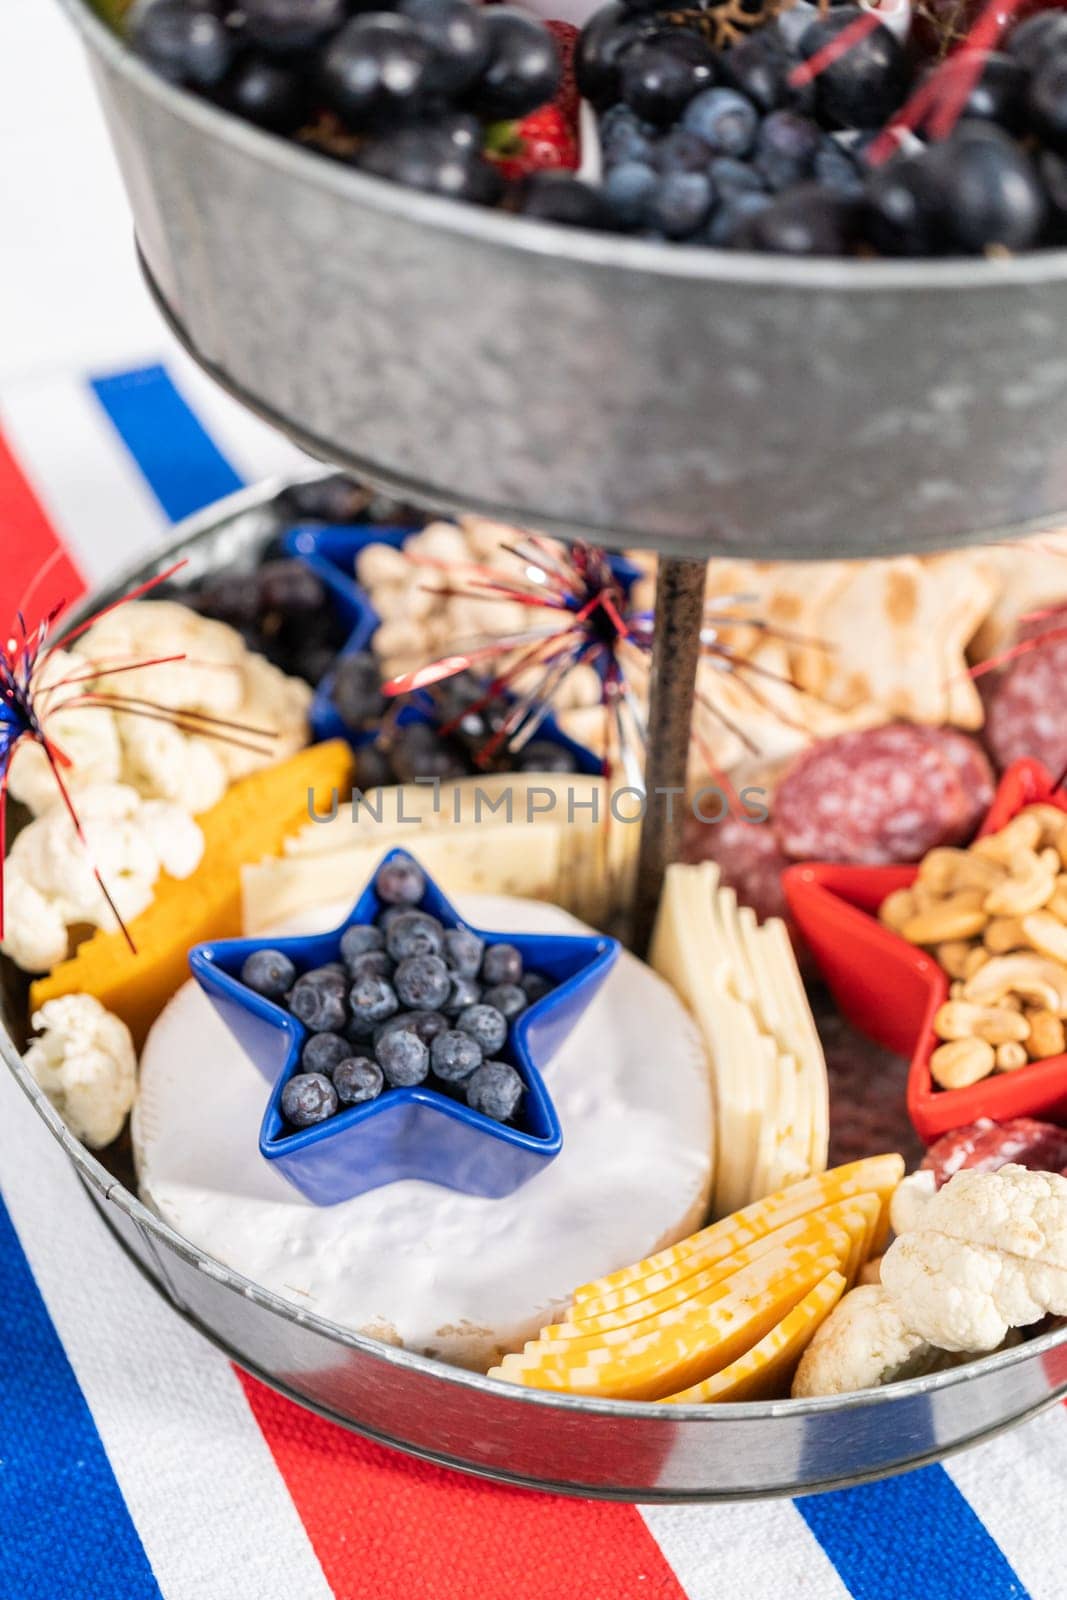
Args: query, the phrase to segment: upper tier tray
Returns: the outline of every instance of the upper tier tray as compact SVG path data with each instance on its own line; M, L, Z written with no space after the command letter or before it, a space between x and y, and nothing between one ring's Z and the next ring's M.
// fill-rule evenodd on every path
M80 0L62 0L85 40L133 208L142 261L163 311L188 349L226 388L305 447L423 503L469 510L616 545L645 545L676 555L865 556L937 549L1048 525L1067 513L1067 251L1041 251L1007 260L807 261L688 248L558 227L398 188L269 136L156 78Z

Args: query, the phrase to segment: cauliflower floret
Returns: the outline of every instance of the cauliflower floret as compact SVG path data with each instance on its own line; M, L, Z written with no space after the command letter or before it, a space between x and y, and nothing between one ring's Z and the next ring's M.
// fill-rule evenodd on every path
M232 781L275 761L283 760L306 744L311 690L302 680L288 677L263 658L249 651L238 631L171 601L135 601L103 616L74 646L82 658L102 666L149 659L157 663L101 680L101 690L242 725L258 732L219 728L218 738L133 714L113 714L121 764L114 775L146 797L169 800L195 815L217 804ZM77 764L70 781L85 781ZM185 657L179 661L161 660L173 656Z
M119 1135L135 1098L137 1062L130 1032L123 1021L105 1009L93 996L77 994L48 1001L32 1018L33 1027L41 1036L31 1042L25 1056L25 1063L72 1133L92 1148L104 1147Z
M86 674L86 664L80 657L58 649L46 655L33 684L49 738L73 764L65 777L80 784L116 782L121 774L122 752L116 718L108 707L71 707L69 702L86 692L87 683L70 683L58 688L62 680ZM56 781L45 752L38 744L26 739L16 747L10 766L9 788L12 796L37 814L53 806L58 796Z
M936 1192L936 1175L928 1169L919 1169L905 1177L891 1196L889 1213L892 1232L898 1236L919 1227L928 1202Z
M123 784L93 785L78 792L76 802L84 836L81 840L62 801L31 822L17 837L5 865L5 936L2 948L21 967L30 971L46 971L67 956L67 929L81 923L112 929L116 920L93 870L97 868L120 916L128 923L150 904L159 872L165 868L175 877L187 877L199 865L205 843L199 827L184 810L163 802L144 802L134 789Z
M794 1398L845 1393L871 1388L938 1370L952 1361L907 1326L893 1297L879 1283L856 1287L840 1301L814 1335L797 1368L791 1391Z
M1010 1329L1027 1326L1047 1314L1067 1315L1067 1179L1058 1174L1033 1172L1012 1163L994 1172L963 1170L925 1203L917 1227L896 1239L883 1258L882 1281L908 1325L931 1343L948 1350L977 1352L997 1349Z

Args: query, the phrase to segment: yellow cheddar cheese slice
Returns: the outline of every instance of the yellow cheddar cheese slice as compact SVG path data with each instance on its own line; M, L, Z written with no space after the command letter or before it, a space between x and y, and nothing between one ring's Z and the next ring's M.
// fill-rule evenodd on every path
M540 1364L529 1352L507 1356L489 1375L530 1387L595 1397L646 1400L661 1399L703 1381L730 1365L767 1335L849 1252L850 1242L842 1230L827 1228L822 1248L816 1245L793 1251L775 1251L759 1259L731 1280L729 1290L705 1303L699 1298L655 1320L649 1330L622 1345L580 1350L576 1360L557 1359L553 1365Z
M832 1271L815 1286L768 1334L737 1360L705 1380L662 1400L661 1404L689 1404L750 1401L779 1397L787 1393L795 1367L819 1327L845 1292L846 1280L840 1272Z
M805 1216L829 1204L867 1194L876 1195L880 1204L879 1221L869 1249L877 1254L888 1230L888 1202L904 1174L904 1160L899 1154L889 1153L850 1163L794 1184L753 1204L642 1261L582 1286L576 1290L569 1320L592 1316L632 1304L694 1275L789 1222Z
M160 879L151 905L129 924L137 954L131 952L121 931L98 931L80 945L73 956L31 986L31 1005L34 1010L50 999L73 993L88 993L128 1024L138 1049L163 1006L188 978L188 950L199 941L240 936L242 930L240 878L241 864L280 851L286 837L306 824L312 799L317 810L329 809L333 790L346 795L351 783L352 753L342 740L306 748L283 762L262 769L235 783L217 805L197 818L206 844L200 865L189 878L179 881L165 876Z
M619 1343L636 1333L647 1320L677 1308L719 1286L719 1293L728 1293L732 1279L759 1258L775 1250L799 1249L822 1239L828 1226L842 1228L849 1236L850 1248L840 1270L851 1285L865 1260L879 1222L880 1202L876 1195L861 1195L802 1216L759 1238L694 1275L622 1307L590 1316L581 1305L574 1308L568 1321L546 1327L535 1344L545 1354L563 1349L574 1341Z

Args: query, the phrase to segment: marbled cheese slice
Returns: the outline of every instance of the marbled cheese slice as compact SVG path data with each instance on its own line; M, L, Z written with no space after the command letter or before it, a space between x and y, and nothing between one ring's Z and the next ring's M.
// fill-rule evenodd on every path
M171 1226L209 1255L307 1311L423 1353L483 1370L560 1317L577 1285L688 1235L706 1213L713 1139L708 1064L700 1035L670 987L626 952L545 1074L564 1129L564 1151L543 1172L509 1198L486 1201L417 1181L400 1182L329 1208L312 1206L258 1155L258 1133L267 1095L266 1085L197 987L190 981L163 1011L146 1042L132 1130L142 1196ZM557 907L500 897L460 897L458 909L478 927L539 932L582 932L582 925ZM279 932L317 931L338 925L350 906L342 902Z

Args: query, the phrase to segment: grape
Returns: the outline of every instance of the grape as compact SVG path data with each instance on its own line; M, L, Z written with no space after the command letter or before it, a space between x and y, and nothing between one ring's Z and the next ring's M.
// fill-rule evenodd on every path
M502 179L490 163L466 150L446 132L431 126L405 128L370 142L359 154L358 163L362 170L409 187L485 205L493 205L502 193Z
M558 90L561 77L561 65L554 41L542 24L522 12L502 6L494 6L484 12L488 49L488 59L483 74L471 94L470 104L486 120L519 118L551 100Z
M320 81L326 103L350 126L360 129L376 129L401 119L413 119L427 104L435 62L434 50L409 18L386 12L372 12L354 18L331 41L321 60Z

